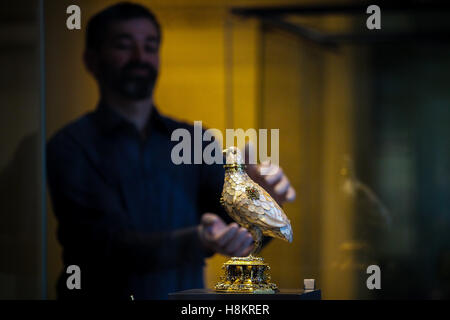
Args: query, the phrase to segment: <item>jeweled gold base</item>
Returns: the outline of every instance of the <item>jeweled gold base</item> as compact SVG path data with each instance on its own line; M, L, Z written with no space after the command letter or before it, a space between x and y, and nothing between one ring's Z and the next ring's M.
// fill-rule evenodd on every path
M275 283L270 283L271 276L269 272L270 268L261 257L248 256L246 257L233 257L225 263L222 267L224 270L224 274L216 285L215 290L219 292L238 293L275 293L278 289Z

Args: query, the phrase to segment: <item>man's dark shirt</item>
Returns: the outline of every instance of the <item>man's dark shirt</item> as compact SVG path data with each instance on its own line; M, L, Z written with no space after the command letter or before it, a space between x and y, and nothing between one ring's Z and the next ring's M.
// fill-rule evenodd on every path
M204 258L212 253L205 252L200 242L196 229L203 212L215 212L230 222L219 203L224 174L222 165L174 165L171 160L171 151L177 141L171 142L171 132L178 128L186 128L194 139L192 126L162 116L153 107L145 140L133 125L107 106L100 104L96 110L80 118L57 133L49 142L47 148L48 180L55 214L58 220L58 238L63 247L63 258L65 267L58 284L59 297L118 298L128 300L131 294L136 299L167 299L168 293L183 289L203 287L203 272ZM67 290L65 268L72 264L81 267L81 290Z

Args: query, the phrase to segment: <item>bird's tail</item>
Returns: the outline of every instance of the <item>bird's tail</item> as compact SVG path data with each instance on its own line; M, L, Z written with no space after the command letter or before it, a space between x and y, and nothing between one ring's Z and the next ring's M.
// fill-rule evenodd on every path
M270 236L286 241L290 243L293 241L293 234L292 229L290 224L289 223L284 226L278 229L272 229L269 234Z
M287 225L281 228L280 229L280 233L284 236L285 240L287 240L290 244L293 240L293 234L292 229L290 224L287 224Z

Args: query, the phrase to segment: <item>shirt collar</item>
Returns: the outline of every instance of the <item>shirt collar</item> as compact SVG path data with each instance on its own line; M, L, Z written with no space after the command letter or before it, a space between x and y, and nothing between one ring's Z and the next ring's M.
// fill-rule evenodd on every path
M113 109L104 103L100 102L97 107L94 113L97 121L101 128L107 133L119 130L120 128L129 127L134 128L134 125ZM147 128L149 132L152 130L159 130L163 132L170 133L170 129L168 121L165 117L161 115L155 105L153 105Z

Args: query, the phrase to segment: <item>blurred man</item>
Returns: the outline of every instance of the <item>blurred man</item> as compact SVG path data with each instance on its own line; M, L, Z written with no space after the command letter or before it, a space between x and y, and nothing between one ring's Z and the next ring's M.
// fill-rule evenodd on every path
M247 256L253 247L252 238L247 230L230 221L220 206L219 201L224 175L222 165L173 165L170 156L175 142L171 142L171 132L178 128L185 128L193 133L193 127L161 115L153 104L153 92L159 69L159 49L161 41L161 29L155 17L146 7L128 3L119 3L100 12L88 22L84 63L99 85L100 101L95 111L87 114L61 130L47 143L48 179L55 213L59 221L58 238L63 247L64 266L77 265L81 268L81 289L68 290L66 284L67 274L63 272L58 285L59 297L108 298L128 299L132 295L137 299L166 299L168 293L185 289L203 287L203 271L204 259L216 252L232 256ZM250 174L267 188L281 204L296 197L294 191L280 169L275 167L274 174L266 178L259 175L258 167L252 167Z

